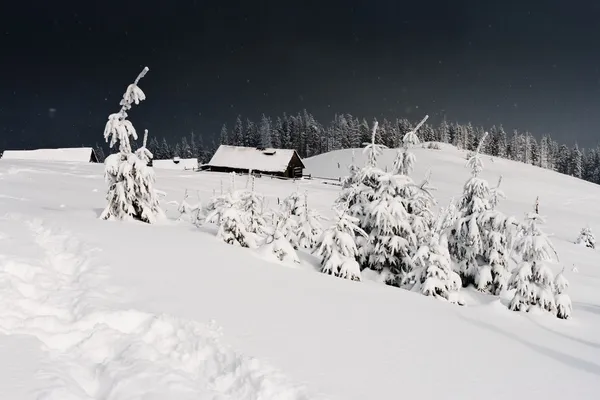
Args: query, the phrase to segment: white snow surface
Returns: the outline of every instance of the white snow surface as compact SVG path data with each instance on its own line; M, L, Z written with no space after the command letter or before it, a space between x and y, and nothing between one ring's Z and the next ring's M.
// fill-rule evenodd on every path
M2 159L7 160L29 160L52 161L77 162L89 163L91 159L93 151L92 148L83 147L81 148L70 148L48 149L22 150L5 150L2 155Z
M203 202L229 184L229 175L207 172L156 170L157 188L166 192L163 205L170 219L155 225L98 220L98 216L106 204L102 165L0 160L0 397L8 399L261 399L301 400L318 399L499 399L596 399L600 388L600 257L597 251L572 243L583 226L598 230L600 223L600 186L515 162L486 158L482 177L494 182L503 174L502 188L508 198L500 203L499 210L522 218L540 195L540 213L548 218L545 227L561 258L559 263L549 265L556 274L564 266L573 305L573 318L565 321L543 313L530 314L508 311L509 292L498 298L463 289L467 305L463 307L370 281L364 273L362 282L353 282L318 273L318 258L301 251L297 266L266 260L259 250L235 247L217 241L215 226L195 227L186 222L176 222L177 204L186 189L200 192ZM446 145L442 150L415 149L417 158L415 182L430 169L441 207L460 194L469 174L464 153ZM255 190L265 195L270 208L295 190L308 190L311 206L328 217L340 188L318 180L282 181L265 177L255 180ZM347 149L304 160L310 173L335 178L345 174L353 153ZM386 149L379 160L390 167L396 151ZM245 176L236 179L237 189L246 186Z
M244 169L267 172L285 172L296 150L284 149L265 149L261 150L256 148L224 145L220 145L208 164L209 166L218 167L227 167L237 169Z
M162 160L153 160L152 165L154 169L160 169L183 170L196 170L198 167L198 162L197 158L183 159L179 158L175 160L174 159Z

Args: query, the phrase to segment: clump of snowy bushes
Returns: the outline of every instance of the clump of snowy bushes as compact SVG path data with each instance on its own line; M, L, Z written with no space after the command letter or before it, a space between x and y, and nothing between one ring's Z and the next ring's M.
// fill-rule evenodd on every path
M495 296L506 294L512 297L507 307L515 311L545 310L563 319L571 318L572 308L570 299L566 292L568 283L562 272L555 277L548 263L558 258L549 239L539 228L544 219L538 214L539 202L523 224L499 211L498 206L505 195L500 188L502 176L493 188L481 175L484 165L479 152L487 136L486 132L475 150L470 153L466 165L471 175L464 185L461 197L436 215L433 211L436 202L429 185L430 174L419 184L411 177L417 157L410 150L420 143L416 133L426 118L414 128L405 134L390 171L379 168L378 159L385 147L375 142L378 125L375 120L370 141L364 148L367 158L364 166L351 165L334 208L335 218L326 230L321 225L322 217L308 206L308 198L297 190L284 199L279 209L268 218L264 208L264 198L255 192L253 177L251 190L235 191L233 179L230 191L213 197L203 211L207 221L219 225L218 236L224 242L245 247L261 247L264 254L280 262L299 263L298 250L307 249L320 258L321 273L355 281L371 279L455 304L465 305L460 289L472 285L476 290ZM577 243L593 246L596 240L588 229L583 231ZM516 268L511 268L511 254L521 259Z

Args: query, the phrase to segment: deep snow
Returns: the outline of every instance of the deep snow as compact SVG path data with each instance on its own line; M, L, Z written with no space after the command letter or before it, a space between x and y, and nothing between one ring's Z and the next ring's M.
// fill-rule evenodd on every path
M168 201L181 201L186 188L206 202L212 193L230 187L228 174L157 170L157 187L168 194L162 203L172 220L159 225L100 221L97 217L106 204L101 165L0 160L0 247L0 330L10 336L0 336L0 389L3 398L35 398L44 393L62 399L200 398L205 399L396 399L400 396L417 399L596 398L600 385L600 259L597 251L572 244L586 223L598 232L600 187L531 166L485 157L484 177L494 186L500 173L504 175L502 187L508 198L498 208L521 219L539 194L542 213L562 261L552 268L556 272L565 265L574 307L573 320L561 321L549 315L529 315L507 310L506 300L465 291L467 306L459 307L413 293L369 282L350 282L315 272L316 258L303 252L301 265L283 265L266 261L260 252L233 247L216 241L213 227L196 228L185 222L175 222L177 207ZM444 145L444 150L417 149L416 181L431 168L437 198L443 206L454 196L458 197L468 176L465 153ZM265 194L271 207L294 190L308 191L310 205L327 215L340 188L318 180L293 182L263 177L256 180L256 190ZM345 174L352 154L346 149L305 160L308 173L336 178ZM391 166L395 152L390 150L381 157L382 164ZM236 187L245 187L247 178L237 176ZM356 150L357 163L362 163L361 150Z

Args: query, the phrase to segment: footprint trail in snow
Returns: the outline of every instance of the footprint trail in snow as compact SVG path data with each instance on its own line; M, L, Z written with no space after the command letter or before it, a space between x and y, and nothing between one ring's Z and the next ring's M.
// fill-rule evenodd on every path
M50 400L99 399L107 400L168 399L308 400L317 399L302 386L294 384L276 370L255 359L241 355L220 342L220 329L213 324L207 325L166 315L155 315L140 311L123 309L115 299L117 295L105 285L105 269L97 263L92 250L87 248L74 237L48 228L40 221L27 222L17 217L2 218L3 229L10 228L11 236L0 238L0 333L31 335L40 340L49 354L48 367L40 373L53 384L38 394L38 398Z

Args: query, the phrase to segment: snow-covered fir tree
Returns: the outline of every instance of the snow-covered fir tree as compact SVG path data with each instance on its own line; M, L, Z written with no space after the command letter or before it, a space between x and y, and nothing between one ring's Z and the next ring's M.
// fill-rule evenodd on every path
M299 263L300 261L298 256L294 248L285 236L286 229L286 223L285 219L289 218L289 214L285 214L280 212L275 212L272 218L273 222L273 225L262 246L263 251L276 257L279 261L291 263Z
M131 138L137 139L137 133L131 122L127 120L128 112L134 104L138 104L146 98L144 92L138 87L138 82L149 71L146 66L133 83L129 85L120 103L122 109L117 113L110 115L104 131L104 137L112 149L118 142L120 152L110 155L105 162L105 176L109 186L107 197L108 203L100 218L121 220L133 219L149 223L155 222L163 213L159 205L159 199L154 187L155 179L153 171L148 165L153 156L151 152L146 149L147 131L144 138L143 146L134 153L131 146Z
M356 235L366 236L366 233L357 226L358 219L349 215L345 210L336 210L336 217L333 225L324 231L320 239L315 253L322 258L321 265L321 272L338 277L357 281L361 281L360 267L356 259L358 251L356 245Z
M393 171L397 174L406 176L406 184L401 187L398 194L402 199L405 208L410 216L410 223L420 245L429 239L431 230L433 227L433 214L431 210L435 204L435 200L431 192L433 188L429 186L431 174L429 172L424 181L419 185L415 185L413 181L409 176L414 169L416 158L414 154L410 150L420 142L417 136L417 130L429 119L427 114L416 127L405 134L402 140L403 146L398 152L394 165Z
M569 283L564 274L564 268L556 277L554 282L555 294L555 301L557 312L557 317L561 319L567 319L571 317L572 311L572 303L570 297L566 293Z
M480 153L481 146L488 134L484 134L483 138L474 154L469 158L467 165L471 170L471 177L465 184L462 197L459 204L459 217L455 225L450 229L449 238L449 251L456 265L464 287L473 284L479 290L497 294L504 288L507 276L509 231L513 220L506 217L501 213L493 209L500 193L498 188L494 196L487 182L478 176L484 168Z
M420 246L412 260L414 268L409 277L409 282L412 286L412 291L418 291L424 295L439 298L456 304L463 305L464 301L460 295L459 291L462 285L460 277L452 268L450 254L448 251L448 244L446 230L454 223L455 215L455 209L452 203L449 207L441 210L437 219L437 223L428 242Z
M379 177L379 185L375 191L373 199L365 206L363 224L368 235L368 239L359 240L359 260L362 266L373 270L391 274L392 280L387 280L389 284L400 285L404 284L408 273L412 270L412 256L418 244L417 237L413 231L411 223L411 218L404 205L403 199L399 194L403 186L411 184L410 180L407 176L385 173Z
M304 205L298 219L298 224L296 228L295 236L298 241L298 246L307 249L314 249L323 232L323 228L321 222L324 218L315 210L308 207L308 193L305 191L304 198Z
M482 243L480 261L482 262L477 272L475 285L479 290L488 292L495 295L499 295L506 287L507 280L509 279L509 254L512 242L512 238L515 233L515 227L516 223L514 217L508 217L496 210L489 210L480 214L477 219L477 223L480 229Z
M478 216L485 211L490 209L489 199L490 191L488 182L478 177L483 168L483 164L478 151L470 157L467 165L471 170L472 177L466 182L463 191L463 195L458 206L460 216L457 221L456 225L451 229L449 240L449 247L450 253L453 259L457 264L459 273L465 285L474 282L478 268L477 257L482 251L482 244L481 233L477 221Z
M509 289L515 289L515 293L509 305L510 309L516 311L529 311L536 308L556 313L556 304L554 296L554 276L547 262L557 258L557 254L547 235L542 232L538 225L543 223L544 219L535 212L529 212L526 217L526 228L523 234L515 244L514 252L522 259L509 281L508 285Z
M586 227L581 230L581 231L575 243L590 248L595 249L595 241L596 243L595 236L590 227Z

